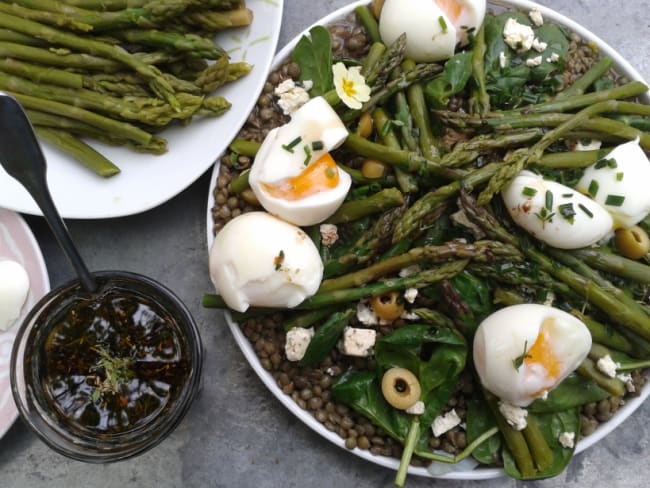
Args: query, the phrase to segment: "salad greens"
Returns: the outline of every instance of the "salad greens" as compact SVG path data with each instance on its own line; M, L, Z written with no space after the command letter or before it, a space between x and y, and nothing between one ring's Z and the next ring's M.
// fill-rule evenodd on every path
M400 297L403 318L371 325L379 331L372 358L349 360L330 390L333 398L362 415L405 447L396 483L401 486L412 456L435 462L454 463L470 455L483 465L500 465L513 478L529 480L558 475L570 461L581 432L580 407L625 394L626 385L621 378L607 378L594 364L607 354L619 364L619 371L638 371L650 365L649 257L635 261L622 257L612 241L595 248L571 251L552 249L524 233L512 222L499 199L492 198L526 167L569 185L575 184L585 167L604 157L614 143L639 137L641 146L650 150L650 108L630 100L648 91L640 81L615 86L608 74L612 64L608 57L597 61L568 87L562 78L570 48L566 30L553 24L533 25L524 13L489 14L469 45L443 63L415 63L405 57L402 37L389 47L380 43L372 15L362 6L356 11L374 39L365 59L345 60L348 65L361 65L372 91L370 100L359 110L348 109L333 91L331 43L327 29L317 26L298 42L291 59L301 67L301 80L313 80L312 97L323 95L351 131L343 147L333 153L340 167L351 175L354 184L344 204L328 223L337 223L338 241L328 246L321 245L318 226L306 229L320 250L325 275L320 291L293 310L285 311L284 328L315 327L315 334L298 366L317 370L331 357L346 326L359 326L358 307L364 308L370 298L417 289L413 304ZM433 421L448 410L466 378L475 375L470 347L478 324L496 309L516 303L543 303L547 302L580 318L591 332L594 344L589 358L544 399L538 399L527 408L528 425L520 431L513 429L499 409L499 402L474 379L474 388L462 393L465 402L466 446L453 457L430 449ZM382 393L382 375L393 367L405 368L419 379L423 412L414 414L392 407ZM533 29L539 48L520 53L504 42L503 27L510 17ZM585 139L604 141L601 151L567 151L567 145ZM368 177L361 164L371 158L386 166L382 176ZM368 135L361 135L359 118L370 113L375 126ZM205 306L224 306L217 296L206 296ZM243 319L270 312L260 309L238 316ZM451 109L454 96L461 101L463 110ZM638 225L649 232L650 217ZM245 188L247 183L236 178L232 184Z

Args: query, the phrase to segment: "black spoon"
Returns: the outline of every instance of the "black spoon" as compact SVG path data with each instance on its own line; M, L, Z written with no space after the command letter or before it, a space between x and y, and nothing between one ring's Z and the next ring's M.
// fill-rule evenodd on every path
M54 204L47 185L46 172L47 168L45 159L32 127L23 109L15 99L5 93L0 92L0 164L8 174L21 183L30 194L40 209L45 219L59 244L75 270L84 289L89 292L94 292L97 287L95 280L89 271L78 252L69 234L67 229Z

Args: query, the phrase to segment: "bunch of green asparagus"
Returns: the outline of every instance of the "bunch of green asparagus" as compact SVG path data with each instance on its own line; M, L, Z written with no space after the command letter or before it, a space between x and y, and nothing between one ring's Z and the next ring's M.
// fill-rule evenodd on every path
M16 98L24 108L39 137L71 155L100 176L110 177L120 169L80 139L89 137L112 145L125 146L139 152L158 154L166 152L166 140L157 134L172 123L188 124L194 116L218 116L230 109L230 103L222 97L211 95L216 89L247 74L252 66L242 62L231 63L228 55L214 40L215 34L224 29L249 25L252 20L252 11L246 8L243 0L18 0L0 2L0 89Z

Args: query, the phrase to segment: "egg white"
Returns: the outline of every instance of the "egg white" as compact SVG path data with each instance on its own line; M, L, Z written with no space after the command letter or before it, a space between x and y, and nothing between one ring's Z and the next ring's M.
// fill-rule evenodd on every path
M4 259L0 259L0 330L5 330L9 329L20 315L21 310L29 291L29 277L23 266L19 263L12 260Z
M579 319L557 308L536 304L522 304L503 308L487 317L479 326L476 332L473 345L473 356L476 370L483 386L499 398L517 406L524 407L549 392L580 365L588 354L591 347L591 336L587 328ZM545 331L548 335L551 349L559 365L559 376L551 379L543 365L524 361L517 368L517 359L525 355L536 342L542 325L546 320Z
M407 42L406 51L406 56L418 62L428 62L445 60L452 56L458 43L464 44L467 40L467 34L470 29L478 29L481 25L485 16L486 4L485 0L457 0L453 2L462 8L460 15L455 21L451 19L447 12L433 0L386 0L382 8L379 23L380 34L383 41L388 45L394 42L402 33L406 33Z
M650 192L647 187L650 180L650 162L637 139L620 145L614 148L604 159L608 160L613 159L616 164L609 165L597 162L586 169L576 188L583 193L588 194L611 214L616 228L630 228L645 218L650 212ZM625 197L621 205L607 205L607 198L610 194ZM598 186L595 195L589 191L593 181Z
M516 223L534 237L554 247L564 249L574 249L589 246L601 240L612 232L614 223L610 214L599 204L574 189L562 184L544 179L540 176L528 171L522 171L502 193L502 198L511 217ZM574 214L571 219L563 217L560 206L570 204ZM546 195L548 191L552 196L551 209L547 208Z
M344 200L351 185L351 177L337 167L339 180L336 187L296 200L287 200L273 196L265 189L265 185L278 185L289 179L299 175L322 156L337 147L346 139L348 132L336 113L322 97L315 97L293 113L290 122L269 132L258 151L250 171L249 183L258 200L265 210L291 223L302 226L320 223L335 212ZM322 149L315 150L311 144L315 142L322 142ZM300 142L293 147L288 147L299 138Z
M240 215L228 222L216 236L210 250L209 259L210 276L216 290L231 309L241 312L246 311L250 306L290 308L294 307L316 292L320 285L323 273L323 265L316 247L307 234L298 227L264 212L251 212Z

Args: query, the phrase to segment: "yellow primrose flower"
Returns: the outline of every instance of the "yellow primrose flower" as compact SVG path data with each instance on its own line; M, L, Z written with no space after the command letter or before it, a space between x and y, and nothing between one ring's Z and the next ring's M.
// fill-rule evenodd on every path
M365 79L360 72L361 67L352 67L348 70L342 62L338 62L332 66L334 84L336 92L345 105L353 109L361 109L363 102L370 100L370 87L366 84Z

